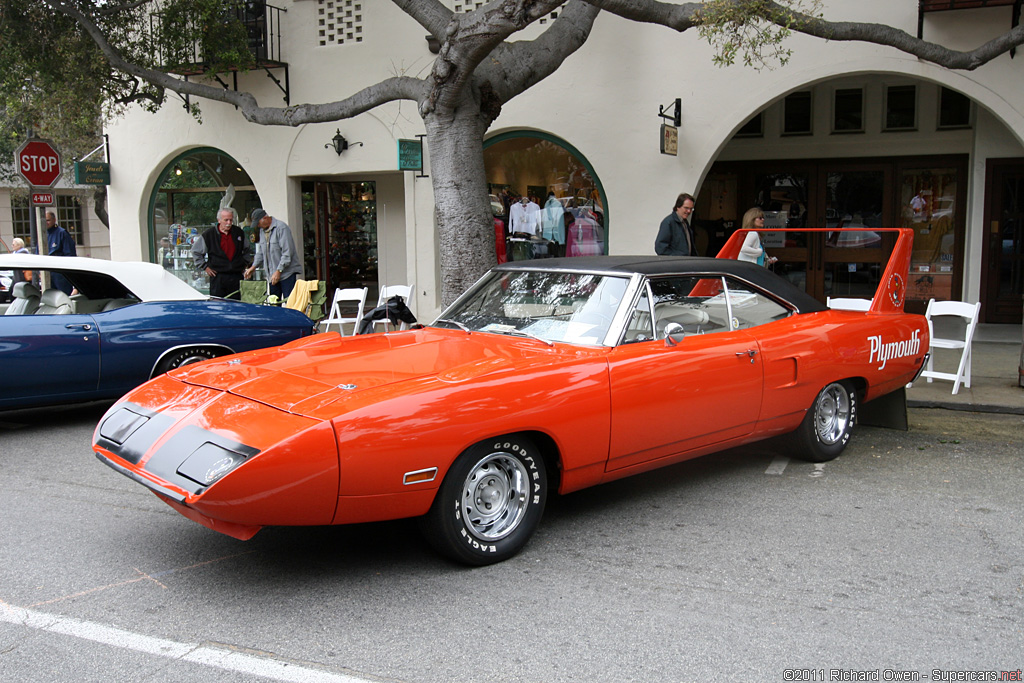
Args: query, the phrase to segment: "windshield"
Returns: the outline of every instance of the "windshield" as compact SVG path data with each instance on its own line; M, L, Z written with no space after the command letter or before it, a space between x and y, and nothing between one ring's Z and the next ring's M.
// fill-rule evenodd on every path
M564 272L493 272L471 297L444 313L434 325L458 327L474 331L527 336L551 342L598 345L603 342L629 283L628 278Z

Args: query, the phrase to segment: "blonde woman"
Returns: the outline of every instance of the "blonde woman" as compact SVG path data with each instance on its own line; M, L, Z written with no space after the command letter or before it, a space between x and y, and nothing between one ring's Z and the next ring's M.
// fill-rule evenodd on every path
M761 240L760 233L756 230L763 230L765 219L763 210L757 207L748 210L744 215L741 228L752 230L746 235L737 259L752 262L762 265L770 265L778 261L776 257L767 256Z

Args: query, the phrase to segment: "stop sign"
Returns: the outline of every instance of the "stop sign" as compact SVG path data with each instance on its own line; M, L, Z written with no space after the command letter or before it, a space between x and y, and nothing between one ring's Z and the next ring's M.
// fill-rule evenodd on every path
M15 155L15 162L18 173L33 187L50 187L56 183L61 173L61 156L48 140L34 139L26 142L18 149Z

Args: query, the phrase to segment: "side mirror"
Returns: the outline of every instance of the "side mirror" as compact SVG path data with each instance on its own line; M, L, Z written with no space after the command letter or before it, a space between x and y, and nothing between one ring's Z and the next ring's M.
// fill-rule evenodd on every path
M677 345L685 336L685 332L683 326L677 323L669 323L665 328L665 335L666 345L671 346Z

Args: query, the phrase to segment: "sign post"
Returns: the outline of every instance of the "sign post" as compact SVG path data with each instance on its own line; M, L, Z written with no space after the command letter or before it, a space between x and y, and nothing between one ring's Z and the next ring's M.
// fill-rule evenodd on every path
M51 188L60 178L62 166L61 156L57 150L49 141L40 139L29 139L19 147L15 154L15 167L18 173L29 185L32 192L30 208L34 215L38 213L37 209L44 205L52 204L53 198L52 193L39 193L34 190ZM45 256L47 252L45 233L45 223L37 214L37 252ZM43 202L46 198L50 202Z

